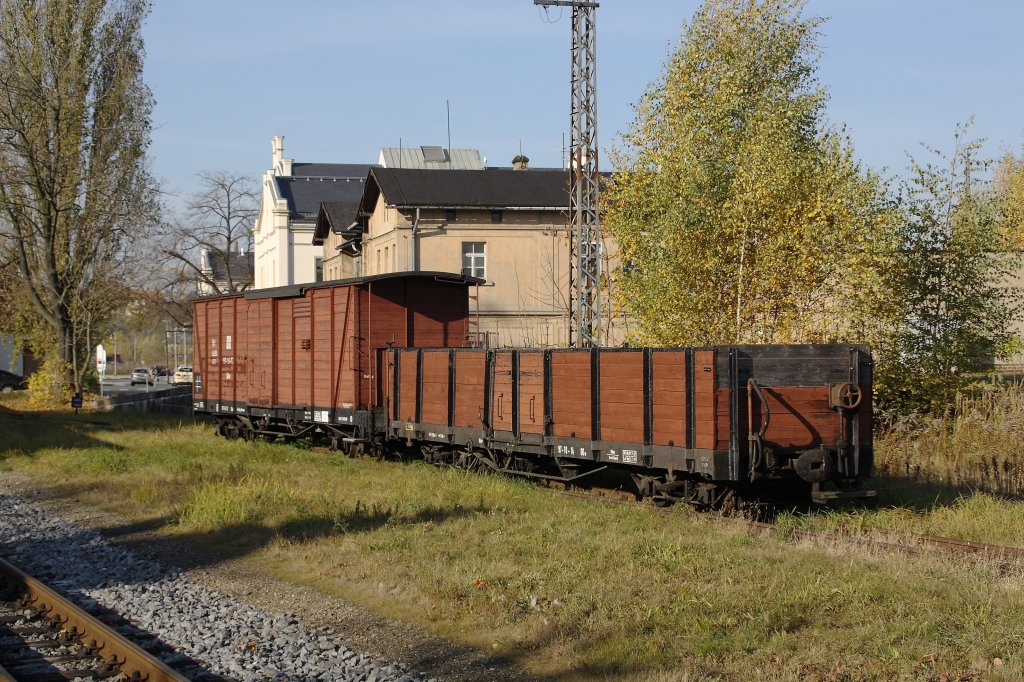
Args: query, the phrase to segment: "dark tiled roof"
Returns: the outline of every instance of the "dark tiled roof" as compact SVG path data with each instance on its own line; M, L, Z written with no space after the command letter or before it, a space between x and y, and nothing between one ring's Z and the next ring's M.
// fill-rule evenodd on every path
M356 219L358 213L359 201L349 202L322 202L317 217L314 231L313 244L322 244L330 231L339 234L343 234Z
M543 208L561 210L568 208L568 173L564 170L529 170L519 171L499 169L477 170L431 170L371 167L368 185L362 199L361 213L369 213L375 206L378 194L382 193L387 204L400 207L493 208Z
M207 261L210 267L210 278L220 286L227 286L228 280L228 269L230 269L232 283L236 289L242 289L250 287L254 280L254 252L242 253L233 252L228 254L222 251L207 251Z
M349 176L335 177L331 176L317 177L304 176L276 177L280 196L287 200L290 215L294 218L311 221L315 219L321 203L326 202L358 203L363 193L368 166L343 165L347 167L360 168L362 173ZM342 164L309 164L309 165L342 167Z
M346 164L324 163L292 163L292 175L298 177L325 177L340 178L351 177L365 179L367 172L367 164Z

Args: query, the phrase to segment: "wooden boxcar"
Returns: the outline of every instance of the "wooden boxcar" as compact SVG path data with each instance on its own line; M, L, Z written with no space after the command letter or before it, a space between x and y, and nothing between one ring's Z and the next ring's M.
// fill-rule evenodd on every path
M377 427L381 375L378 369L382 350L392 346L464 347L467 343L469 328L468 288L481 281L449 273L419 272L364 277L328 283L285 287L198 299L194 306L194 412L217 416L222 435L247 437L256 434L295 436L317 429L337 437L364 437Z
M871 473L872 461L871 356L867 346L825 345L758 345L685 349L503 350L409 348L388 350L387 380L382 386L382 406L389 414L389 438L424 443L437 460L454 451L473 453L493 469L570 481L609 467L631 470L643 495L716 507L724 494L743 486L768 489L774 484L794 483L822 498L846 496L836 490L852 488Z

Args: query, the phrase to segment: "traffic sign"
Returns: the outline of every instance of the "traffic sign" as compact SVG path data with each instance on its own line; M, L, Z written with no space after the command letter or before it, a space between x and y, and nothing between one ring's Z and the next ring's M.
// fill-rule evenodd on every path
M106 352L102 344L98 344L96 348L96 364L97 370L101 375L105 371L107 360Z

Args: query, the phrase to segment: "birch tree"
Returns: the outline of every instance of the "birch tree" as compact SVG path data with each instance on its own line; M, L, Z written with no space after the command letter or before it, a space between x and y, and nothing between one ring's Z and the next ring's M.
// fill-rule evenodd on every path
M887 324L878 338L876 380L881 405L887 412L941 411L999 357L1008 355L1016 345L1011 324L1022 315L1021 294L1011 279L1022 263L1014 239L1020 235L1004 226L1005 195L987 179L990 163L979 157L980 141L967 139L967 126L958 127L952 154L926 146L926 160L911 159L908 176L900 185L901 220L898 235L899 257L895 267L886 269L883 280L888 296L883 300L884 308L876 317Z
M129 254L146 225L152 224L159 209L146 162L153 99L142 78L144 52L141 30L149 5L143 0L0 0L0 231L4 249L18 266L21 299L32 309L40 337L46 341L37 349L52 363L63 385L81 389L93 343L102 337L128 281Z
M846 134L825 121L826 90L816 81L820 19L803 15L804 0L708 0L683 28L679 46L668 56L663 77L648 88L636 106L636 119L612 157L619 171L608 194L605 224L619 243L623 263L616 274L622 304L636 321L638 342L661 345L745 342L829 341L850 336L856 327L859 299L877 290L886 224L892 218L881 179L860 168Z

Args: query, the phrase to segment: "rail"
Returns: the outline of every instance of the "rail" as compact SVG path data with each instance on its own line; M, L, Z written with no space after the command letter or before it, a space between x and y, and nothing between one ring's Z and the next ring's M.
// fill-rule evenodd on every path
M74 679L97 680L123 675L123 679L142 682L187 682L186 678L74 604L63 596L4 560L0 561L0 636L21 641L6 643L0 647L0 682L54 682Z

